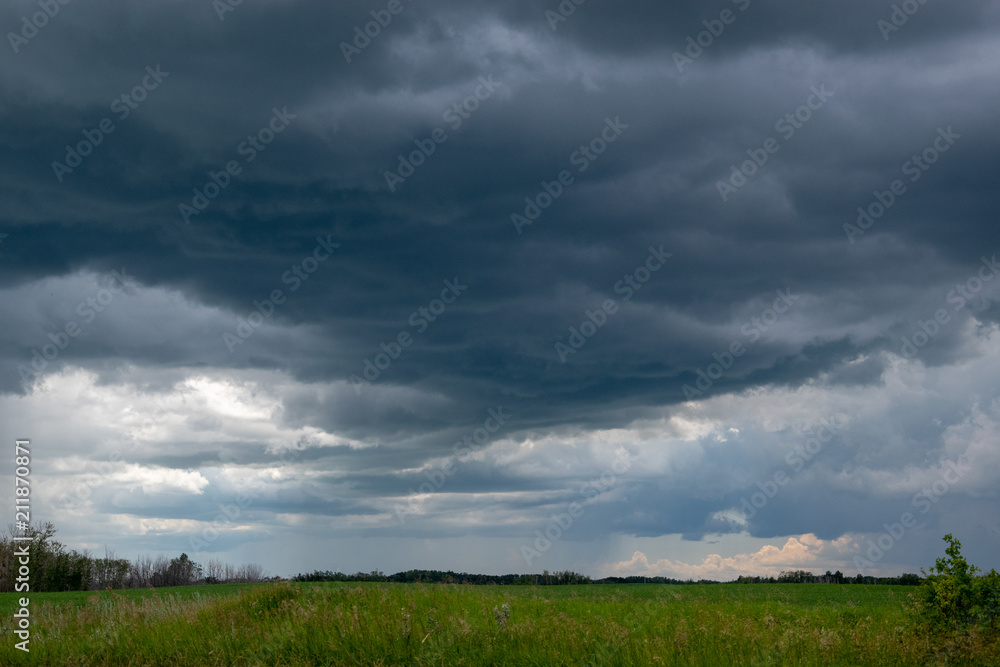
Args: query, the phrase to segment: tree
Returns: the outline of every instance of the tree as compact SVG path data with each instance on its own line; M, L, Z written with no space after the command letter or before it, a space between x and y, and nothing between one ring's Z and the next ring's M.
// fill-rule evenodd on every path
M937 559L929 574L923 571L926 578L917 592L916 605L917 612L922 622L933 628L963 628L977 622L995 627L1000 608L1000 575L994 570L983 576L977 576L981 571L961 555L961 542L950 533L943 538L949 546L945 549L946 557Z
M810 572L798 570L796 571L783 571L779 574L778 581L781 583L810 583L815 582L816 577Z
M173 559L162 556L139 556L133 561L116 558L111 550L106 548L104 558L98 558L86 551L69 550L55 538L56 528L50 521L22 529L9 524L5 533L0 532L0 592L14 592L17 584L18 568L9 565L17 562L16 550L27 549L30 566L30 592L52 592L98 590L109 588L143 588L151 586L173 586L194 584L201 581L202 569L185 554ZM266 574L259 565L249 564L237 568L217 561L211 561L208 575L221 581L254 583L268 580Z
M186 553L182 553L179 557L172 559L167 564L165 558L159 560L156 568L150 579L150 585L154 587L177 586L191 585L201 578L201 566L190 560Z

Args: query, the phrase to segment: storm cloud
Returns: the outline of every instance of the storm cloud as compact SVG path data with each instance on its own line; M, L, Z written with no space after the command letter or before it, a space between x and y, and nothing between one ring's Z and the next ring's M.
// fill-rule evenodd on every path
M6 439L32 438L38 514L55 522L68 544L262 561L271 572L429 568L495 572L555 570L723 577L790 569L858 571L856 557L906 511L918 522L864 573L915 571L931 562L946 531L960 535L975 563L995 567L1000 537L997 519L1000 317L996 109L1000 2L824 2L795 5L765 0L666 3L601 1L277 2L185 1L153 5L117 0L99 5L12 1L0 11L8 45L0 65L0 292L0 406ZM544 551L535 540L576 502L581 510ZM240 497L238 516L217 520Z

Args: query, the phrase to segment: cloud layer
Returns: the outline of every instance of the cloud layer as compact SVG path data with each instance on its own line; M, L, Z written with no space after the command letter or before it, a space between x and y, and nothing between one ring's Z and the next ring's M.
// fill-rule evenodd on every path
M71 540L132 550L187 550L227 505L250 498L203 548L239 558L260 554L272 571L429 567L497 571L578 568L591 572L726 573L787 563L857 572L853 557L909 510L920 521L868 569L891 572L928 565L946 531L963 535L974 562L987 562L1000 543L996 514L999 240L995 218L997 2L906 4L912 13L862 1L794 7L766 0L672 3L449 2L320 6L292 0L238 5L220 15L210 2L142 5L120 0L96 7L68 4L32 31L36 3L15 1L0 11L10 47L0 67L0 188L1 392L6 435L45 443L36 457L43 506ZM521 551L576 501L583 512L535 562ZM584 492L624 451L633 463L596 494ZM940 493L950 463L968 467ZM59 498L82 484L88 498Z

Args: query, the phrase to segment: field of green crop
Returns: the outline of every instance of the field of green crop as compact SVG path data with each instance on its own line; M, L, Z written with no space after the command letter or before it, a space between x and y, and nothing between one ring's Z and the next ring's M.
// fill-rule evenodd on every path
M896 586L782 584L774 585L623 585L492 587L405 584L283 583L89 593L32 594L31 655L14 649L13 615L18 594L0 594L0 664L85 665L512 665L1000 665L1000 637L976 633L935 638L917 630L905 608L913 588Z

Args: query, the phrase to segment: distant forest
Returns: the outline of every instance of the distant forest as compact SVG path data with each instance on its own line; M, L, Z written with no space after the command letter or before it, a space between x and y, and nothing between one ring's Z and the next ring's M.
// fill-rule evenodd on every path
M15 531L10 527L7 535L0 536L0 592L57 592L157 587L223 583L253 583L274 580L266 576L262 566L252 564L235 567L214 559L203 565L196 563L183 553L176 558L141 556L132 561L116 557L109 550L104 557L96 557L85 551L67 550L65 546L54 539L56 529L50 522L37 527L30 527L20 535L32 539L21 541L14 539ZM21 574L21 567L27 568L28 576Z
M446 583L480 585L557 585L646 583L679 585L688 584L752 583L757 584L780 583L878 584L891 585L917 585L923 580L919 575L907 573L898 577L846 576L840 571L818 575L804 571L788 571L780 573L778 577L741 576L736 581L724 582L703 579L695 580L682 580L659 576L655 577L632 576L626 577L608 577L594 580L587 576L570 571L554 572L545 571L541 574L515 574L493 575L446 572L431 570L411 570L390 575L379 572L347 574L341 572L317 571L307 574L298 574L292 580L302 582L347 581L351 582L372 581L403 583Z
M20 550L27 549L30 592L56 592L235 583L253 583L285 580L280 577L268 576L260 565L250 564L235 567L214 558L200 565L183 553L176 558L141 556L132 561L116 557L109 551L103 558L69 549L54 539L56 529L50 522L37 527L31 527L23 534L31 540L16 541L12 529L0 537L0 592L24 591L24 578L19 575ZM451 571L413 570L387 575L377 570L352 574L318 570L308 574L298 574L291 580L301 582L376 582L487 585L558 585L647 583L680 585L689 584L721 584L719 581L636 576L595 579L572 571L495 575L460 573ZM782 572L776 577L742 576L728 583L808 583L917 585L923 580L919 575L907 573L898 577L846 576L841 571L819 575L799 570Z

